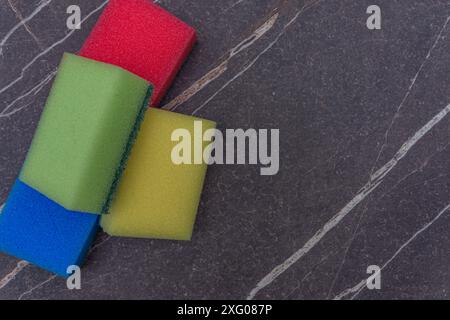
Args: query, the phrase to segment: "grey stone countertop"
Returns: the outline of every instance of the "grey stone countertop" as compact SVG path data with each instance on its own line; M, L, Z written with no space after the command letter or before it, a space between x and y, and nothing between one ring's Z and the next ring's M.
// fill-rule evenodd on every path
M103 233L98 235L84 267L81 290L68 290L64 280L25 262L0 253L0 299L184 299L449 299L450 292L450 2L441 0L377 0L381 13L381 30L369 30L367 8L374 3L364 0L222 0L161 0L160 5L197 29L199 41L162 104L184 114L192 114L217 121L220 128L276 128L280 130L280 171L274 176L261 176L257 165L214 165L209 168L192 242L112 238ZM105 4L104 0L0 0L0 204L4 202L22 165L63 51L77 52L90 32ZM83 21L81 30L71 31L66 27L67 7L73 4L80 5ZM381 289L369 289L366 284L368 266L380 267Z

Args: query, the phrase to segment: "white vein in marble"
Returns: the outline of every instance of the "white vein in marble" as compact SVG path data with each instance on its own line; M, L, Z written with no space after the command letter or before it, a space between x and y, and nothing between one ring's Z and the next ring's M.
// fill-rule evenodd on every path
M0 90L0 94L2 94L24 78L26 71L37 61L48 53L53 49L63 43L69 38L73 35L76 30L72 30L67 33L64 37L55 42L37 55L29 62L23 67L21 71L20 76L15 79L2 88ZM81 21L81 24L87 20L92 16L102 9L109 1L105 1L95 9L87 14Z
M3 48L6 43L13 34L19 29L32 19L41 11L46 7L53 1L51 0L44 0L46 1L41 1L40 3L30 15L23 19L12 28L4 37L0 42L0 55L3 55Z
M259 27L249 36L229 51L227 59L222 62L216 67L211 70L193 84L181 94L166 105L161 108L173 111L179 107L182 104L190 99L212 82L220 77L227 71L230 60L243 51L249 48L273 27L279 15L277 13L272 16Z
M23 260L20 261L19 261L14 269L4 277L1 279L0 280L0 289L1 289L8 285L11 281L15 279L16 277L23 269L29 265L29 264L27 261Z
M450 203L434 217L431 221L426 224L415 233L395 252L393 256L384 263L380 269L380 271L384 270L403 250L420 235L432 226L435 222L439 220L443 214L447 212L450 208ZM366 281L368 280L364 279L356 285L350 288L344 290L333 299L336 300L340 300L352 294L351 300L355 298L366 288Z
M192 112L192 115L196 115L200 111L219 94L224 90L232 83L239 78L255 65L261 57L271 49L274 45L278 43L278 42L286 32L291 25L297 20L302 13L323 1L324 0L319 0L313 3L308 4L301 8L289 22L285 24L282 30L269 45L264 48L258 55L239 72L235 75L229 80L218 90L212 95L202 104ZM241 49L237 47L235 52L238 53ZM240 46L246 47L245 43Z
M308 240L303 247L298 250L281 264L277 266L259 282L254 289L253 288L247 298L251 300L263 289L269 285L282 274L311 250L333 229L359 204L381 184L388 173L392 171L397 165L423 137L450 113L450 103L437 114L426 124L421 128L411 137L406 141L396 153L393 158L380 168L361 189L353 199L349 202L331 219Z

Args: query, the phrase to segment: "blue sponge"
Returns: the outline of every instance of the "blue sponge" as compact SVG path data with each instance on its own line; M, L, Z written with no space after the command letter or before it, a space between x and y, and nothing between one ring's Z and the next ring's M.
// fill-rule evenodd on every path
M10 194L7 202L0 216L0 251L30 262L64 277L68 277L67 268L72 265L80 266L84 259L98 227L98 215L76 212L67 210L19 180L17 180Z

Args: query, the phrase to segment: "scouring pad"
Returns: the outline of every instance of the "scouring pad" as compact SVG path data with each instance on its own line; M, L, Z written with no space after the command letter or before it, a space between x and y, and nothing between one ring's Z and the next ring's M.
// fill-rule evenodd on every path
M30 262L61 276L68 277L67 268L72 265L81 266L98 227L98 215L69 211L22 182L17 180L9 196L6 204L0 216L0 251Z
M150 88L148 82L129 72L118 67L70 54L65 54L38 126L20 176L22 181L64 207L68 210L98 214L106 211L111 194L120 174L130 138L134 133L148 102Z
M180 240L190 240L208 164L184 164L178 165L173 162L171 157L173 148L180 142L172 141L172 134L176 129L187 130L193 139L196 134L202 140L204 131L215 128L215 123L210 121L157 109L151 108L147 112L120 183L115 197L112 202L109 215L102 216L100 224L109 235L143 238L154 238ZM201 121L202 129L194 130L196 121ZM194 143L192 143L190 153L194 155ZM201 142L197 145L206 146L207 142Z
M149 81L156 87L152 99L152 105L157 106L190 52L196 39L195 30L149 0L111 0L99 19L96 25L81 50L80 55L89 58L119 66Z

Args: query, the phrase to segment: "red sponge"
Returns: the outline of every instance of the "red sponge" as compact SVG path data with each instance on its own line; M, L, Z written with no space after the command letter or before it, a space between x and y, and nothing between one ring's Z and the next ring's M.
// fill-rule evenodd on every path
M81 50L79 55L95 60L119 66L145 79L154 85L154 94L152 98L152 106L157 105L166 92L193 46L196 39L195 30L160 7L147 0L111 0Z

